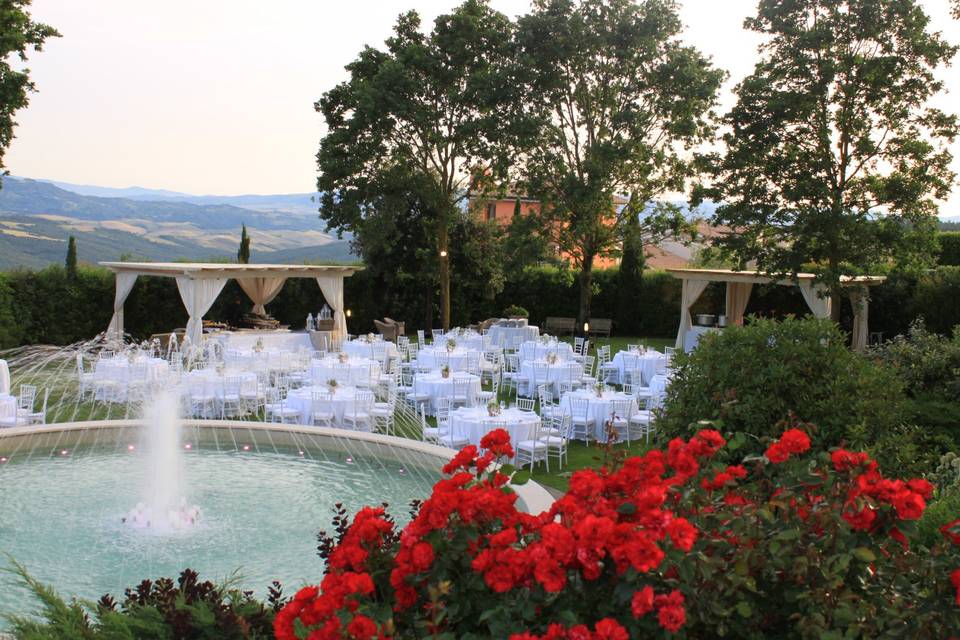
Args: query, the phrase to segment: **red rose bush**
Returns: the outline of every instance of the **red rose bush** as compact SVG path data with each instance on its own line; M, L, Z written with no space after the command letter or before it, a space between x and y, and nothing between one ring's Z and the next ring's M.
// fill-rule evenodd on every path
M960 561L952 544L960 541L960 521L944 527L944 542L933 549L911 547L909 537L931 494L929 482L888 480L865 454L839 450L811 455L808 425L794 424L761 455L727 466L717 454L728 444L717 430L703 429L688 441L674 439L667 448L624 460L617 468L579 471L572 476L569 491L546 512L535 516L519 510L507 476L495 464L514 455L505 431L493 431L480 444L458 452L409 524L398 530L383 508L366 508L357 513L330 551L322 584L302 589L277 615L274 629L279 640L353 638L508 638L512 640L623 640L640 637L768 637L879 636L943 637L960 627Z

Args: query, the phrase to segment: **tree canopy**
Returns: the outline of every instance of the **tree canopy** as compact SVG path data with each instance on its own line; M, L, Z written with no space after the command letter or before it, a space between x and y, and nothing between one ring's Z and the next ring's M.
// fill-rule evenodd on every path
M746 20L745 27L768 36L754 70L736 89L737 103L726 117L725 154L713 158L713 183L695 195L725 202L717 211L715 222L736 229L722 240L722 246L742 263L753 260L759 269L780 276L810 270L838 296L841 275L887 268L890 264L915 265L932 256L938 199L947 197L954 179L948 145L957 133L957 118L929 105L929 99L944 87L933 71L950 61L957 49L930 30L929 19L915 0L760 0L756 16Z
M14 114L29 104L29 93L37 91L30 77L28 68L16 69L10 64L10 59L13 54L23 63L27 63L29 50L40 51L46 39L61 36L53 27L33 21L27 10L31 0L0 0L0 170L4 169L4 156L14 137Z
M450 326L450 231L459 216L464 215L464 202L473 188L505 172L503 106L512 85L503 73L511 51L511 21L489 7L485 0L467 0L451 13L438 17L429 35L420 30L420 17L413 11L400 16L384 51L368 47L347 68L351 78L325 94L317 104L329 130L321 142L318 158L321 217L335 229L362 234L372 228L363 221L376 214L373 208L382 201L378 189L402 171L416 189L418 232L430 246L430 251L419 256L424 262L424 274L439 285L442 326ZM359 247L370 247L370 241L360 237Z
M545 229L551 232L555 243L580 271L581 322L589 315L593 261L598 257L617 254L623 237L624 221L640 215L650 201L666 192L682 190L692 169L687 151L712 135L711 110L725 74L694 48L683 44L679 37L682 26L673 0L535 0L532 13L519 19L517 34L523 78L528 86L523 95L523 111L536 121L537 129L524 156L522 172L530 191L544 201ZM684 222L677 209L660 209L643 217L646 235L652 238L680 229ZM616 208L614 198L618 193L630 196L630 205Z

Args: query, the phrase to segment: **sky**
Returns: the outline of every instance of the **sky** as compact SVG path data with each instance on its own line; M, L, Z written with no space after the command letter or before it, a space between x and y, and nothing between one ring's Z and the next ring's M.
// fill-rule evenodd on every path
M347 78L344 68L365 45L380 47L401 11L416 9L426 25L458 4L456 0L171 0L158 3L123 0L33 0L33 18L56 27L64 37L48 41L42 52L33 54L28 65L39 92L32 95L30 106L16 115L19 126L5 162L13 175L115 187L141 186L201 194L293 193L313 191L316 179L315 155L325 128L313 105L323 93ZM742 29L743 19L756 9L756 0L684 0L680 15L686 26L685 38L731 74L721 95L721 111L733 105L732 87L752 70L760 37ZM960 43L960 22L949 18L947 0L921 0L934 24L951 42ZM951 93L936 100L937 107L960 112L960 55L953 66L940 72ZM528 0L492 0L493 7L513 17L529 10ZM940 212L960 216L960 186ZM955 169L960 174L960 140L954 145Z

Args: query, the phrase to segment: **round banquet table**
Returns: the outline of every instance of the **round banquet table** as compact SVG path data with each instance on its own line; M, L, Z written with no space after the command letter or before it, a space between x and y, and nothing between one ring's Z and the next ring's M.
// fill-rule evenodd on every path
M462 407L450 412L450 430L453 435L466 437L470 443L479 447L481 439L488 433L497 428L504 428L510 435L510 441L514 446L521 441L534 439L537 434L537 428L540 423L540 418L536 413L512 408L502 410L501 414L493 417L489 415L486 407Z
M613 412L613 400L629 400L631 404L631 413L638 411L638 406L633 396L622 392L610 391L604 391L602 397L598 397L595 391L591 389L582 389L565 393L560 401L560 410L564 413L571 413L570 397L582 397L588 399L588 416L593 420L596 439L601 442L606 442L606 433L605 424ZM619 416L625 419L626 416Z
M327 392L328 388L324 385L302 387L289 391L284 406L300 410L299 422L307 426L311 423L312 394L314 391ZM357 388L352 386L338 386L332 394L331 404L334 416L334 425L342 428L344 415L351 412L355 399Z
M503 347L509 347L518 337L521 342L528 341L535 341L539 336L539 327L531 325L519 327L506 327L498 325L490 326L487 334L490 339L492 345Z
M373 342L368 342L364 339L358 339L344 342L341 347L341 351L348 354L351 357L378 359L377 355L385 352L386 356L392 359L399 356L395 343L389 341L377 340Z
M334 379L341 385L348 385L369 387L379 380L381 369L379 362L368 358L358 357L348 358L347 362L341 363L337 357L329 357L322 360L314 360L309 367L309 378L315 385L320 384L325 385L330 379Z
M432 416L436 414L436 400L442 397L453 398L454 392L454 380L468 379L470 383L470 393L475 396L481 391L480 378L465 372L454 372L447 378L443 378L439 372L416 375L414 381L414 393L427 395L430 399L428 408Z
M537 341L527 341L521 344L518 350L518 355L521 362L526 361L545 360L550 353L556 354L560 361L566 362L573 360L573 350L570 344L560 341L553 341L545 343Z
M169 364L161 358L147 357L136 358L133 363L124 354L115 357L98 359L94 364L94 382L96 396L98 400L122 401L126 396L127 389L131 383L153 384L162 381L169 370ZM142 364L144 374L143 378L135 379L134 372L139 369Z
M440 370L444 364L448 365L451 371L468 371L471 358L479 365L479 361L482 354L476 350L458 347L448 352L445 346L422 349L417 354L417 367L426 370Z
M17 412L17 399L15 396L4 394L0 394L0 418L13 418Z
M666 364L666 356L654 350L648 350L643 353L636 351L618 351L611 361L612 366L616 368L613 381L617 384L623 384L627 382L625 372L632 367L641 371L641 376L644 383L648 385L656 373L657 365L662 362Z
M556 397L559 393L560 383L565 382L572 383L583 376L583 366L575 362L558 362L551 365L542 360L536 363L546 365L545 378L543 370L539 374L539 379L534 379L536 371L535 363L530 361L523 361L520 366L520 376L530 381L524 385L526 388L519 389L519 393L528 397L533 397L537 392L537 387L544 384L548 385Z
M265 349L260 351L240 348L242 349L226 349L223 356L224 362L228 367L252 371L260 370L277 371L292 371L300 368L300 359L297 352L274 349Z
M666 374L658 374L653 376L648 385L651 395L650 407L658 407L662 406L663 399L665 395L667 386L669 385L670 379Z
M456 343L458 348L470 349L478 351L484 351L490 341L484 336L474 331L468 331L462 334L454 332L446 334L435 342L434 347L444 347L447 339L453 339Z
M224 391L224 384L228 378L239 378L241 394L253 395L257 393L257 377L255 372L226 369L222 372L212 369L199 369L183 374L183 384L187 393L196 392L209 392L218 398L222 398Z

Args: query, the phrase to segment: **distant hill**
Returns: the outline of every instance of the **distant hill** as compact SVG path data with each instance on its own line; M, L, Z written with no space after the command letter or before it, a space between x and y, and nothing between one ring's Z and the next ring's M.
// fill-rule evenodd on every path
M149 260L218 259L235 257L241 225L246 224L251 237L254 260L259 262L350 261L348 242L327 234L315 211L304 213L271 209L252 209L229 204L197 204L180 200L159 201L85 195L60 188L48 182L6 177L0 189L0 268L39 267L63 261L69 235L77 237L79 260L87 262L114 260L126 255ZM272 196L249 196L267 202ZM287 196L276 196L278 203Z
M75 184L57 181L36 179L36 181L51 184L61 189L81 195L110 198L121 198L140 201L187 203L201 205L230 205L260 211L279 211L316 216L319 206L315 193L306 193L263 195L252 194L232 196L210 195L196 195L167 190L138 187L117 188Z

